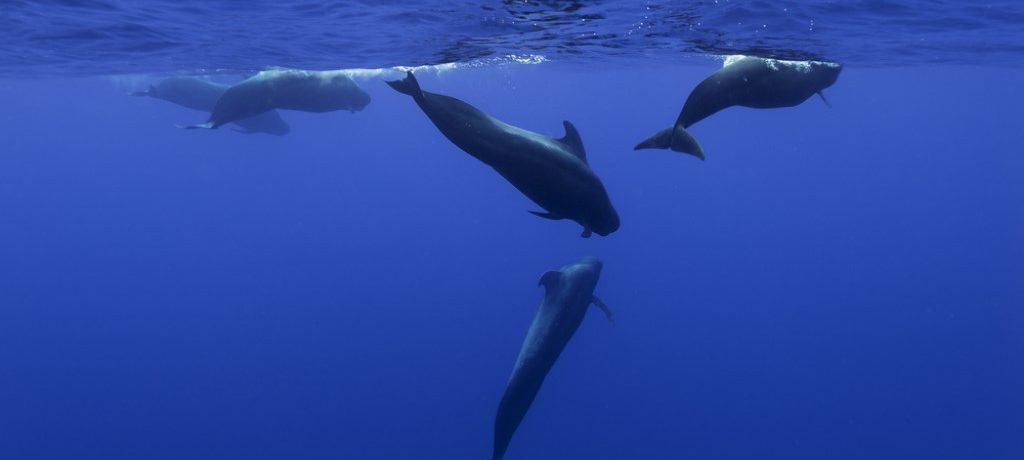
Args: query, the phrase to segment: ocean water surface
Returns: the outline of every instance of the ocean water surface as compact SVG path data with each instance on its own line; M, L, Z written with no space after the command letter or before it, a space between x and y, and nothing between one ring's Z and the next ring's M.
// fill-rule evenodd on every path
M495 412L543 291L540 275L591 254L605 261L595 293L615 310L615 323L591 310L552 370L511 443L505 459L1021 459L1024 453L1024 131L1019 128L1024 102L1024 4L1016 1L728 1L238 2L12 1L0 8L0 447L0 459L483 459L491 457ZM530 215L540 209L499 175L446 140L411 98L385 85L412 68L424 90L460 98L506 123L557 138L571 120L623 223L606 237L580 238L580 225ZM283 135L175 127L206 121L207 114L153 98L130 97L169 76L196 76L226 85L275 67L345 71L370 97L370 104L355 113L278 111L291 130ZM844 69L835 85L794 108L728 108L688 128L708 154L705 161L667 150L632 150L635 144L674 121L689 92L731 55L839 62Z

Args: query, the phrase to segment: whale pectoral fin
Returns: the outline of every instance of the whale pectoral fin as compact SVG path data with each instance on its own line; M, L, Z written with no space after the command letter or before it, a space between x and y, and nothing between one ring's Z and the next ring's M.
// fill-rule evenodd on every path
M832 108L832 106L825 96L822 91L818 91L817 93L821 99L828 108Z
M206 123L190 125L184 125L178 124L177 127L183 129L216 129L216 126L214 126L214 122L208 122Z
M590 228L586 227L584 227L584 229L580 236L583 238L589 238L592 236L592 232Z
M539 217L551 220L561 220L565 218L548 212L536 211L527 211L530 213Z
M609 322L614 322L614 314L608 305L604 303L601 299L594 295L591 300L593 305L601 309L606 316Z
M538 283L538 285L543 285L547 289L552 289L557 286L560 281L562 277L562 273L558 271L548 271L543 274Z
M587 163L586 155L581 138L577 130L572 123L566 120L563 123L565 130L565 135L558 140L569 149L569 151L585 163Z

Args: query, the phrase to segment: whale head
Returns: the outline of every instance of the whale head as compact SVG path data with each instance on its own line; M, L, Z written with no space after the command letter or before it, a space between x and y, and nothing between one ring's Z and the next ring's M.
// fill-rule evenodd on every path
M603 267L603 262L598 258L594 256L585 256L579 261L575 264L583 268L584 270L592 271L594 275L599 275Z
M592 294L600 277L603 267L603 263L599 258L592 256L586 256L575 262L563 267L561 272L567 281L568 290L580 290L586 293L588 297Z
M559 271L560 275L568 283L569 289L582 289L588 293L592 292L600 276L603 267L603 263L599 258L592 256L585 256L579 260L564 266ZM542 278L541 284L545 284L545 278Z
M837 63L825 62L813 62L811 69L817 91L823 90L834 84L837 80L842 70L842 65Z
M361 88L357 86L355 91L353 93L351 100L352 107L351 111L361 111L370 103L371 99L368 93Z
M339 71L327 71L321 77L324 85L330 88L327 93L332 105L336 107L354 112L363 110L371 101L369 94L365 91L351 78L346 74Z
M585 224L591 231L601 236L606 236L618 230L620 226L620 220L618 215L614 208L609 204L593 214L591 218Z

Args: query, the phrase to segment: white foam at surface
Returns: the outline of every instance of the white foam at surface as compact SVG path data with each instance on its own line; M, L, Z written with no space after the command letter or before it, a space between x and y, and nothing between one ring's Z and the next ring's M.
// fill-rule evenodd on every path
M725 55L719 57L723 59L723 67L729 66L746 57L751 57L763 60L772 70L777 70L781 67L792 67L798 70L805 72L809 71L813 65L823 65L833 67L839 66L839 64L825 61L805 61L785 60L766 58L761 58L756 56L736 55Z

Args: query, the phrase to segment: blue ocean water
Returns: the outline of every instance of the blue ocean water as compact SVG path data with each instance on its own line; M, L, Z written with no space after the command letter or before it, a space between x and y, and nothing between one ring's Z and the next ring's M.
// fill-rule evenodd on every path
M0 12L0 312L0 459L489 459L495 410L541 295L540 275L589 254L606 263L596 293L617 312L614 325L591 311L545 382L505 459L1019 459L1024 457L1024 138L1021 128L1024 5L1019 2L737 2L284 2L132 2L98 1L7 1ZM537 207L489 168L450 144L412 101L381 81L403 75L395 66L415 67L423 89L460 98L513 125L558 137L565 119L573 122L623 221L619 232L582 239L578 224L530 216ZM280 112L292 129L286 136L177 129L174 124L205 122L205 114L153 99L126 96L169 74L202 75L226 83L271 67L349 70L373 101L361 112ZM707 161L664 150L632 151L637 142L673 121L691 88L720 67L724 54L838 61L845 65L837 84L826 90L832 109L815 98L787 110L727 109L691 127L707 152Z

